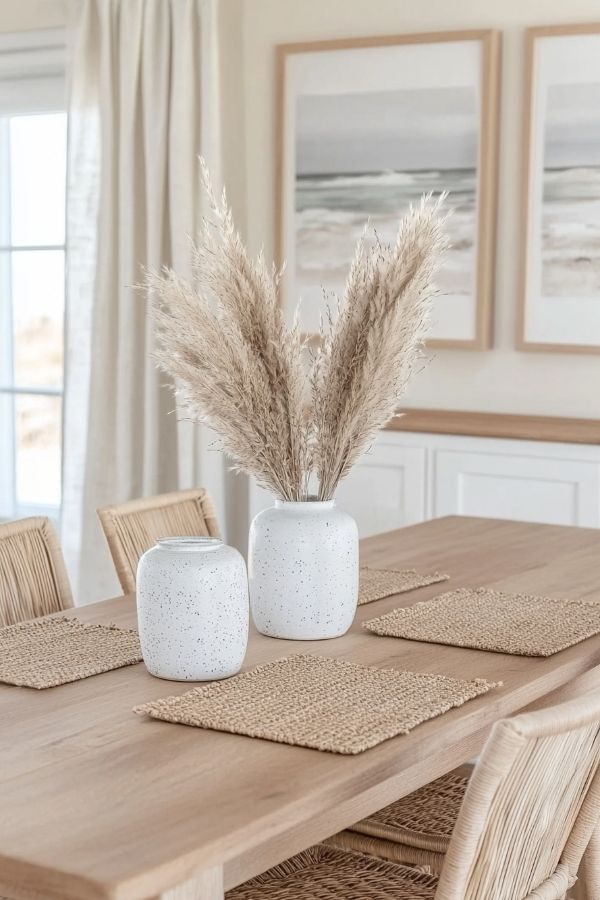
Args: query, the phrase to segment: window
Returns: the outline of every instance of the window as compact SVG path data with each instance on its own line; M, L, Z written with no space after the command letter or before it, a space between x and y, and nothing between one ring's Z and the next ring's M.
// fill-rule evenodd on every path
M61 500L61 450L65 239L66 120L61 42L55 32L32 35L8 35L8 45L0 43L0 518L10 518L40 513L58 517Z

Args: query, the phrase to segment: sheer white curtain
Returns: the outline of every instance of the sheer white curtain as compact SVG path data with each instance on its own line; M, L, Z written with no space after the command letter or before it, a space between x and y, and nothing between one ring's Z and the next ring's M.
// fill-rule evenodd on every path
M177 423L171 390L151 359L154 336L144 294L134 289L146 268L168 264L185 274L189 266L188 236L196 231L200 215L198 153L203 153L218 174L217 69L214 0L80 0L75 4L72 34L69 123L68 250L62 538L78 602L88 602L120 592L95 512L96 507L203 482L212 492L224 516L224 468L220 454L205 453L208 437L199 430Z

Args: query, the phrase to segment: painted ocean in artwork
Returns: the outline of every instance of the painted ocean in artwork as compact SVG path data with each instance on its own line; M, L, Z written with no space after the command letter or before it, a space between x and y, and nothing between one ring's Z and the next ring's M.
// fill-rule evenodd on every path
M541 287L543 296L571 298L600 296L600 83L583 83L553 84L548 87L545 98L543 199L541 215Z
M469 168L405 172L393 171L356 174L330 175L305 175L297 177L295 197L296 217L296 278L300 295L305 296L318 285L328 290L342 291L356 243L368 221L382 241L394 241L400 219L411 203L418 203L423 194L449 192L448 205L452 210L449 225L451 247L446 256L438 281L441 291L455 295L472 294L476 232L476 170Z
M394 242L399 222L411 203L418 202L423 194L449 192L448 206L454 211L448 224L452 248L446 255L437 280L442 293L471 299L475 294L477 210L478 99L475 88L434 86L359 93L303 95L297 98L296 117L295 233L294 238L295 288L302 299L304 320L316 328L323 305L322 289L342 293L356 245L368 221L382 242Z

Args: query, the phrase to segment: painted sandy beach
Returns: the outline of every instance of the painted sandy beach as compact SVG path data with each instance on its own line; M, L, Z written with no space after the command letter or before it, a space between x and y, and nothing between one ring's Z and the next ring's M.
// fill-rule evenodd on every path
M544 173L544 191L542 225L542 294L549 297L597 297L600 303L600 166L582 166L560 169L546 169Z
M302 300L303 320L311 330L318 328L320 314L324 310L323 291L342 294L356 244L368 222L382 242L395 242L399 222L411 203L418 203L423 195L449 192L448 207L454 210L448 224L452 247L443 260L437 281L441 292L469 302L475 294L477 203L478 114L476 90L470 86L432 86L342 94L307 94L296 98L296 149L294 263L294 294Z
M600 101L600 83L584 80L577 82L570 76L567 83L560 83L560 73L556 73L557 82L549 85L545 95L543 198L541 213L541 239L540 256L542 297L600 298L600 117L598 113Z

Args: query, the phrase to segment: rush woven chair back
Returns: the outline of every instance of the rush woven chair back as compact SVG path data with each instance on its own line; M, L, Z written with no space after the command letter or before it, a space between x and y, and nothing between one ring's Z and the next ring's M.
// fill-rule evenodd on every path
M4 626L56 612L72 607L72 594L58 538L48 519L44 517L32 517L0 525L0 625Z
M450 843L435 896L439 900L561 900L575 881L582 857L600 817L600 698L588 695L559 706L520 715L496 724L468 786Z
M129 501L120 505L104 508L97 511L112 557L118 577L124 593L135 592L137 564L143 553L155 544L157 539L175 536L205 536L220 537L214 506L207 489L198 488Z
M516 716L495 724L467 789L439 878L421 869L326 845L315 846L228 892L226 900L323 900L339 896L358 900L564 900L575 879L585 850L592 838L592 859L587 861L594 869L599 855L597 826L600 813L600 698L596 695L585 695L560 705ZM599 900L597 875L587 867L586 874L591 891L587 900Z

